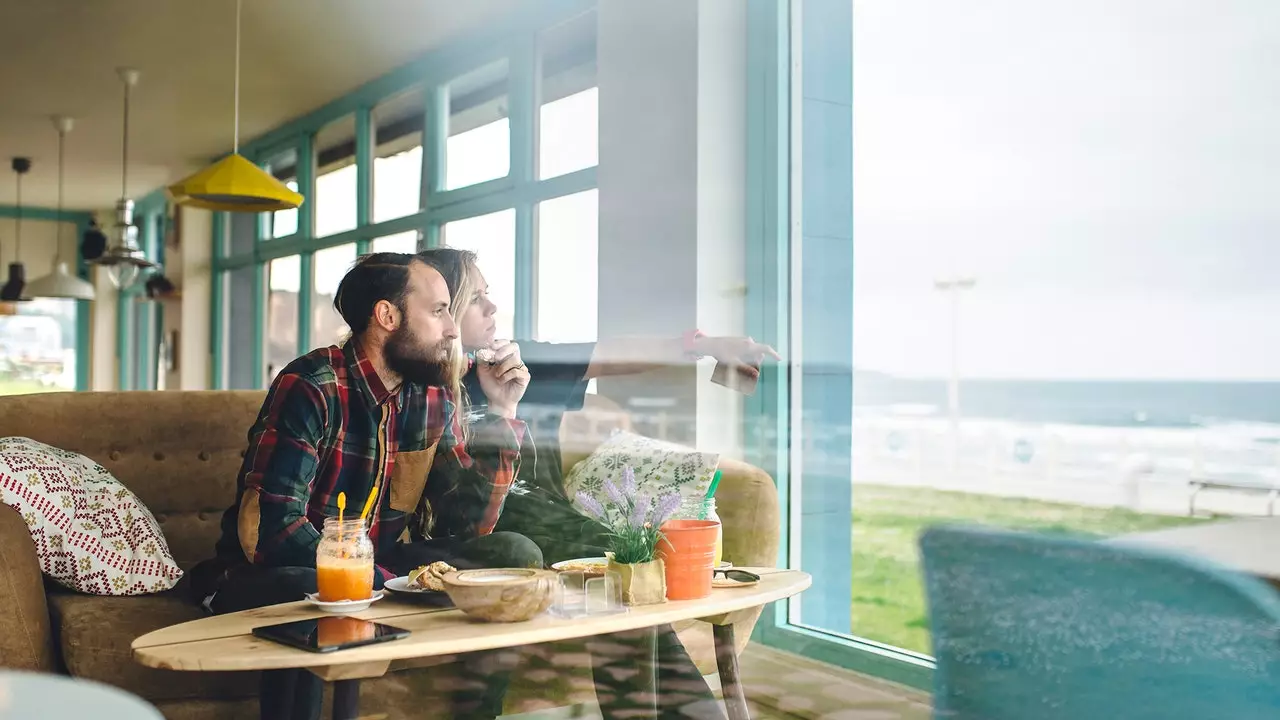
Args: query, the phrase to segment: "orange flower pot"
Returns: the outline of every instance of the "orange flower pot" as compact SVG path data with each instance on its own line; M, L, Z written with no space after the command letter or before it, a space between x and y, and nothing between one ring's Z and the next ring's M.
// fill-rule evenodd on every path
M667 589L666 596L668 600L689 600L707 597L711 594L716 542L720 526L719 522L711 520L671 520L661 526L663 537L658 546L658 554L664 562Z

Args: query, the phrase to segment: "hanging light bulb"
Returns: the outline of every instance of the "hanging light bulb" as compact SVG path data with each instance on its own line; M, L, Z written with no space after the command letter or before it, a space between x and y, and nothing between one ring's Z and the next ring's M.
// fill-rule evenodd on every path
M241 18L242 0L236 0L233 127L233 154L169 187L169 196L179 205L219 211L244 212L261 212L285 210L299 207L304 202L304 197L255 164L238 154Z
M25 293L25 267L21 259L22 197L21 189L22 185L22 177L30 170L31 162L29 158L15 157L12 161L12 168L17 175L16 188L15 249L14 261L9 264L7 281L0 289L0 299L7 302L24 301L31 299Z
M92 300L95 296L95 289L91 283L71 273L68 266L62 255L62 215L64 191L64 154L65 136L73 128L73 121L71 117L55 116L52 121L59 135L58 148L58 195L57 218L57 238L53 272L28 284L26 294L33 298L64 298L86 300Z
M141 271L156 267L155 263L148 260L137 244L138 229L133 223L134 202L128 198L127 188L129 112L131 89L139 80L139 71L129 68L122 68L117 71L124 84L124 126L122 152L122 190L121 197L116 206L116 223L113 229L114 241L102 255L89 262L105 267L113 284L118 289L128 288L136 281Z

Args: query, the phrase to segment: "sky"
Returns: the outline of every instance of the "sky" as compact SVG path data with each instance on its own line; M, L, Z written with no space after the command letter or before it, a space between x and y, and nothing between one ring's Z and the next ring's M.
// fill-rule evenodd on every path
M963 295L960 314L960 364L963 377L1069 379L1280 379L1280 284L1274 281L1280 257L1280 4L1274 0L966 0L857 0L854 5L854 362L857 367L909 376L942 377L949 371L950 326L949 301L932 287L936 276L973 275L978 285Z

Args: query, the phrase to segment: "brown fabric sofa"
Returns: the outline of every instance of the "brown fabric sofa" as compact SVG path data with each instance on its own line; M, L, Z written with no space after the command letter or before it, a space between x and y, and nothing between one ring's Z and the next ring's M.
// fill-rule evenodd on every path
M140 497L156 517L179 564L186 568L211 554L221 513L234 496L235 479L246 444L246 434L265 396L259 391L54 393L0 398L0 437L23 436L86 455L100 463ZM200 617L202 612L171 592L137 597L98 597L71 592L44 580L26 526L17 512L0 504L0 667L65 673L119 686L154 703L171 720L255 717L257 673L190 673L147 669L132 661L129 648L132 639L149 631ZM763 470L725 459L716 504L724 525L725 558L739 565L772 566L776 558L779 539L779 511L774 482ZM594 701L588 659L577 644L529 648L505 701L508 714ZM451 663L407 663L380 679L366 683L362 692L363 711L398 717L442 717L439 688L449 686ZM586 409L566 416L560 429L566 469L583 458L615 427L630 427L627 415L607 400L590 396ZM676 629L694 659L706 674L715 668L709 624L692 622ZM742 612L734 625L740 650L745 645L761 611Z

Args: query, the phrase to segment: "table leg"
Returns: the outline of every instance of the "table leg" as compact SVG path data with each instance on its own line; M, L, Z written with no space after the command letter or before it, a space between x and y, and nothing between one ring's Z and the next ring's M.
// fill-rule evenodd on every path
M635 689L644 700L644 714L636 717L658 718L659 692L657 677L658 661L656 628L646 628L640 632L638 665L640 672Z
M355 720L358 716L360 679L343 679L334 682L333 703L333 720Z
M713 625L713 634L718 670L727 713L729 720L750 720L750 714L740 676L736 650L733 624Z

